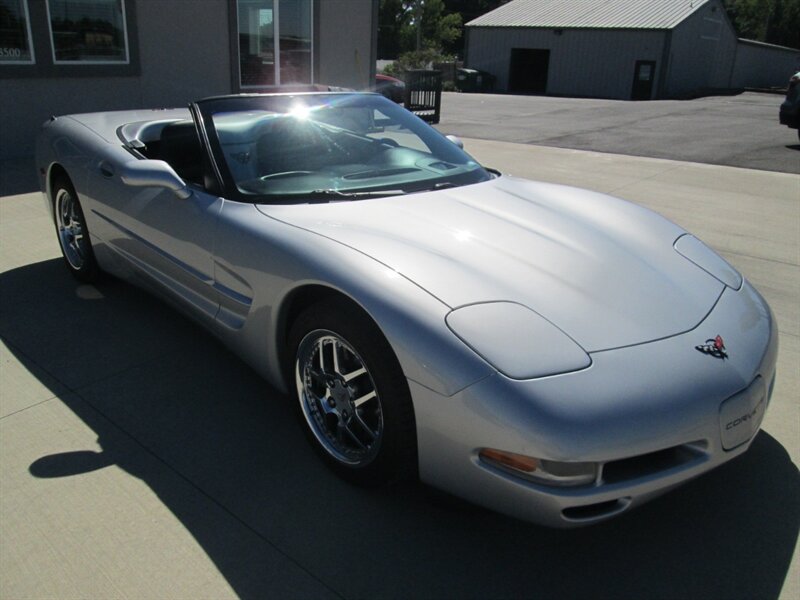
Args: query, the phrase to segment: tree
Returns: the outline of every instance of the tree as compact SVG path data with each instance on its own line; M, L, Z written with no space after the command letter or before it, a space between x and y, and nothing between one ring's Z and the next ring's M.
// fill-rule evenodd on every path
M444 0L446 8L449 12L455 12L461 14L463 24L465 24L511 1L512 0ZM462 24L462 36L453 44L446 47L448 51L464 56L465 34L465 28Z
M465 24L495 9L512 0L444 0L445 10L449 13L456 13L460 15L462 20L461 30L462 35L451 42L443 44L445 51L449 53L464 56L465 34Z
M432 50L441 53L445 45L453 43L461 34L462 19L459 13L446 13L444 0L380 0L378 45L379 55L384 58L397 56L403 53L413 51Z
M800 0L724 0L725 6L739 37L796 48L800 48Z
M451 43L458 39L461 35L462 16L457 13L445 14L445 5L443 0L412 0L416 9L415 14L421 13L422 25L420 29L415 22L414 27L417 31L421 31L421 43L417 49L429 48L441 51L444 45Z
M403 0L381 0L379 8L378 41L378 58L395 58L408 49L402 47L401 42L401 32L403 28L407 23L408 17L403 5Z

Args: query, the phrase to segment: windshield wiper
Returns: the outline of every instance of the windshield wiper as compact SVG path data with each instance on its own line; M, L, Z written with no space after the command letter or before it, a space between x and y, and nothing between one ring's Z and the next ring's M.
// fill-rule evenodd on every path
M422 188L413 190L413 193L417 193L434 191L456 187L460 187L460 185L452 182L441 182L437 183L430 187Z
M402 195L406 193L404 190L397 189L393 190L377 190L369 191L349 192L332 189L318 189L301 195L311 201L322 202L352 199L360 199L374 197L382 197L387 196Z
M458 184L452 183L454 182L441 182L437 183L431 188L429 189L433 190L446 189L448 188L459 187Z

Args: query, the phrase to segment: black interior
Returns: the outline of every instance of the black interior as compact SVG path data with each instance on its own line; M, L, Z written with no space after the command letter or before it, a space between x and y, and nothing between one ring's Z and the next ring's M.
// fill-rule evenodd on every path
M158 158L170 164L179 176L186 181L202 185L204 178L203 159L204 161L203 150L193 122L189 119L172 123L164 127L161 133L158 151Z

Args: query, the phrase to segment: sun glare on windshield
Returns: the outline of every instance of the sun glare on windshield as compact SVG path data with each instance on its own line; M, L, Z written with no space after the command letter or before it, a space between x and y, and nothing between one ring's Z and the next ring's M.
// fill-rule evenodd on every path
M311 108L307 106L302 104L294 105L289 112L290 116L296 119L300 120L304 120L308 119L311 113Z
M487 180L491 177L470 156L408 111L380 97L352 95L309 95L298 98L276 96L259 98L222 99L211 120L219 144L215 151L230 175L234 189L243 196L261 199L312 199L319 202L320 191L327 192L327 199L379 197L434 189L438 186L454 187Z

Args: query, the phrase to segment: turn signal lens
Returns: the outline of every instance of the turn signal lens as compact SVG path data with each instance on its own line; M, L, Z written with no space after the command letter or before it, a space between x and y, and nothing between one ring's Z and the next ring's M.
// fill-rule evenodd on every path
M541 459L490 448L484 448L479 451L479 458L484 462L521 477L541 484L559 487L589 485L597 481L598 464L593 462L560 462Z
M510 468L528 473L534 472L539 465L538 459L526 456L489 448L483 448L479 454L480 458L487 461L501 464Z

